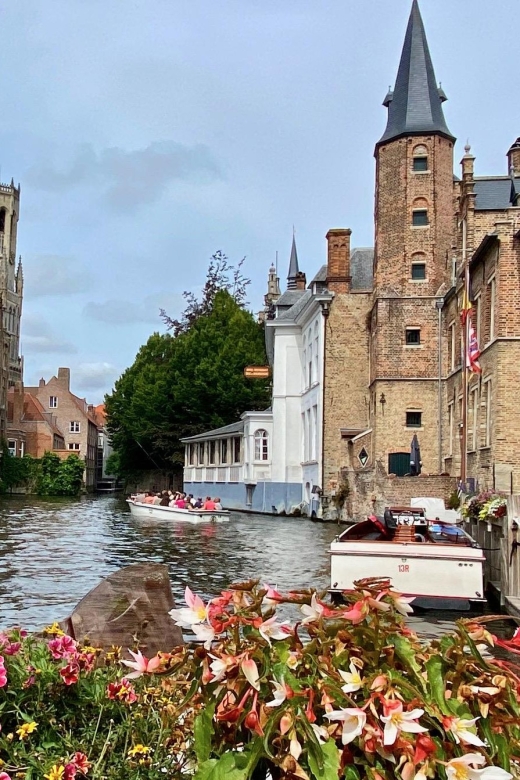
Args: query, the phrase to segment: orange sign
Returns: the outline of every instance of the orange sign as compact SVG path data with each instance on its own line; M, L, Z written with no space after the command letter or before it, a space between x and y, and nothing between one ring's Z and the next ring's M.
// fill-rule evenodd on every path
M268 366L246 366L244 369L244 376L247 378L260 378L264 379L269 377L271 374L271 368Z

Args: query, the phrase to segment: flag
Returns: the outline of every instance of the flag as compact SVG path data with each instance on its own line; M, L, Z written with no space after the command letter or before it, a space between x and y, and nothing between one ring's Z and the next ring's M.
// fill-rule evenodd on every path
M464 277L464 287L462 299L461 304L461 324L465 325L468 315L472 307L471 302L469 296L469 270L466 266Z
M481 367L479 362L480 352L476 332L471 319L471 315L469 311L466 311L466 315L468 331L467 347L466 366L469 372L481 374Z

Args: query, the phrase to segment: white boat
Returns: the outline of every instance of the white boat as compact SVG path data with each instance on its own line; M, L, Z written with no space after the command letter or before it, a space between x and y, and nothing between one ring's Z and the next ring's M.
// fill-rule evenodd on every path
M411 606L425 609L453 609L462 611L481 608L485 602L483 578L484 555L477 543L460 527L452 522L441 521L438 517L430 519L422 507L394 507L386 509L384 517L373 516L348 528L331 543L331 594L338 599L342 591L352 589L354 581L369 577L390 578L393 589L414 600Z
M138 518L143 518L166 519L171 521L175 521L196 523L203 522L220 522L229 520L230 513L226 510L205 510L195 509L191 510L174 507L156 505L137 502L131 499L127 499L127 503L130 509L131 515Z

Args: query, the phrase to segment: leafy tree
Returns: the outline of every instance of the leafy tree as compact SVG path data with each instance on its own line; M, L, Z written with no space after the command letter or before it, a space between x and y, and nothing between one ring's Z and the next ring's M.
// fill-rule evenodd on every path
M0 465L0 492L4 493L9 491L16 487L30 487L30 484L34 477L39 465L38 461L27 455L22 458L17 458L10 454L6 444L1 448Z
M241 264L234 270L220 252L212 258L201 300L189 293L185 294L188 305L180 320L172 320L162 311L163 318L174 334L153 334L140 350L134 362L116 382L113 392L106 396L107 425L113 447L119 458L119 473L127 477L141 470L180 468L184 458L184 448L179 439L236 421L245 410L264 409L270 402L270 386L268 380L246 380L242 372L246 365L264 365L266 360L263 328L245 308L245 295L249 281L242 276Z
M84 469L84 462L77 456L73 454L63 461L54 452L46 452L41 459L40 464L40 470L37 483L37 491L39 495L54 496L72 496L76 495L80 492L81 488Z

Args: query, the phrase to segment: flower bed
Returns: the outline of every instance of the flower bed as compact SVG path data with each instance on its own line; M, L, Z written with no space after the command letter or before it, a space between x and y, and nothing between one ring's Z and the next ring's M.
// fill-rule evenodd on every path
M493 658L485 652L497 642L520 654L520 638L501 643L486 628L489 618L459 621L456 632L424 645L406 626L401 615L411 611L408 602L390 589L389 581L366 580L346 596L346 604L334 608L312 593L280 594L255 582L235 584L207 604L186 589L187 606L170 613L177 623L191 627L201 641L197 647L180 647L151 659L116 648L101 657L95 648L80 646L52 625L43 637L27 636L17 629L0 635L0 779L91 780L153 780L185 777L200 780L245 780L264 776L324 780L387 780L464 779L504 780L517 775L520 758L520 666ZM300 616L296 624L277 618L277 605L294 604Z
M470 498L464 504L461 511L463 517L472 520L485 522L489 522L503 518L507 512L507 505L506 498L499 494L491 492L484 492Z

